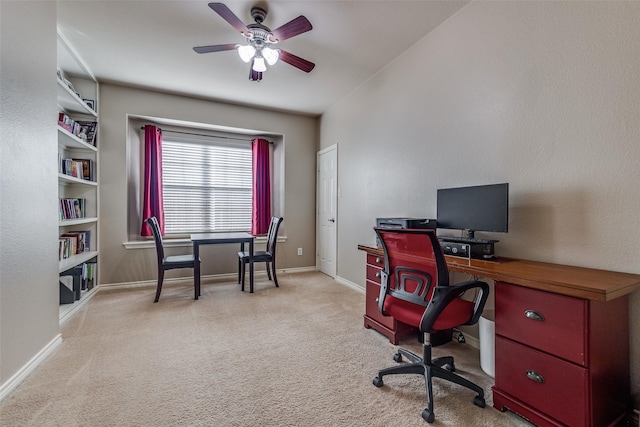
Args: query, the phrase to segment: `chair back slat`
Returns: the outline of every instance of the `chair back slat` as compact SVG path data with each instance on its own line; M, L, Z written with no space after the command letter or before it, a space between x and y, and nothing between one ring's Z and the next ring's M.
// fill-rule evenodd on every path
M157 254L158 262L160 266L164 258L164 254L163 243L160 229L158 221L156 217L150 217L145 220L151 228L152 233L154 237Z
M281 223L282 223L283 219L282 217L272 217L268 231L267 235L267 239L266 250L268 252L273 256L275 255L275 251L276 247L278 231Z

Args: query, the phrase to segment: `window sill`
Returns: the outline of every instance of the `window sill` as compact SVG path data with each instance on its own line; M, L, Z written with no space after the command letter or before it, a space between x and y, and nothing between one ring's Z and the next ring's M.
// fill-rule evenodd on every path
M142 249L155 248L155 244L154 240L140 240L123 242L123 246L128 250L133 249ZM184 238L178 239L163 239L163 245L165 248L172 247L189 247L193 245L192 240ZM261 236L254 239L254 243L258 244L266 242L266 236ZM287 238L286 236L278 236L277 243L286 242Z

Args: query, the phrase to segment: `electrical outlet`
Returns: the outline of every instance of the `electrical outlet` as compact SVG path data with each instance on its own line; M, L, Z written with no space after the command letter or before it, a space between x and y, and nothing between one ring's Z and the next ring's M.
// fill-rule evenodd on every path
M297 251L298 256L304 255L303 254L303 250L302 248L298 248Z

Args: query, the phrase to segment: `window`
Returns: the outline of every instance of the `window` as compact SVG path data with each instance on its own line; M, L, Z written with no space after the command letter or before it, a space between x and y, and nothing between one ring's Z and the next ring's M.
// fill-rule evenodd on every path
M246 231L251 229L252 199L252 159L251 144L249 140L242 142L222 142L215 139L195 140L176 137L169 131L164 133L162 146L163 192L165 215L165 234L187 234L195 232L232 231Z

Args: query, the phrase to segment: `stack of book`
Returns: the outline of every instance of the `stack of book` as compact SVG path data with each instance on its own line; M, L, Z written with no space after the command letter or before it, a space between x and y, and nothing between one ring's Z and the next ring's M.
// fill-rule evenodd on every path
M65 233L59 237L59 260L66 259L74 255L91 250L90 249L90 245L91 231L75 231L71 232Z
M59 111L58 125L72 134L91 145L96 146L96 134L97 122L93 121L76 121L64 113Z
M66 220L84 218L86 217L86 199L82 198L60 198L60 202L59 217L60 220Z
M94 161L91 159L67 158L60 158L59 171L60 173L78 178L95 182L95 172Z

